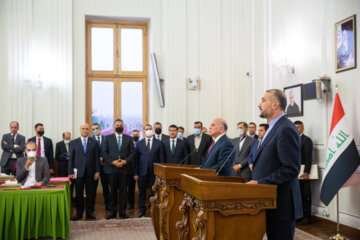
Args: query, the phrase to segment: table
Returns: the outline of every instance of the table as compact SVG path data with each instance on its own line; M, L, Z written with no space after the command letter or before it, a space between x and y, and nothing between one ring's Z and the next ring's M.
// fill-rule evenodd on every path
M69 205L69 217L71 213L71 191L70 189L71 181L69 177L55 177L50 179L48 183L48 184L55 185L63 185L65 189L65 191L67 195L68 200L70 204Z
M29 188L18 190L0 190L0 239L17 239L47 237L51 236L53 239L70 237L70 212L65 210L69 208L70 203L64 186L60 185L55 187L48 187L44 186L39 189L33 189Z

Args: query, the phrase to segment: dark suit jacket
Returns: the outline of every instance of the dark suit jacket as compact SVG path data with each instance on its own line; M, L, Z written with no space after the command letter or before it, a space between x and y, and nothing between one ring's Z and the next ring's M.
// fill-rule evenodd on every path
M248 158L248 165L253 164L255 156L256 156L258 148L259 142L259 141L260 140L256 139L253 144Z
M302 205L298 177L300 169L300 137L298 132L293 123L285 116L280 118L267 135L260 146L254 159L252 177L253 179L258 181L259 184L277 184L277 209L267 211L267 218L273 220L282 221L298 219L302 217Z
M100 172L99 165L99 149L96 141L89 137L87 141L86 149L86 153L84 152L83 143L80 137L75 139L70 142L70 158L68 164L68 174L74 174L73 168L77 168L77 178L85 177L85 172L87 176L94 176L95 174Z
M47 158L49 166L50 169L54 169L54 157L53 144L51 139L44 136L43 135L44 141L45 157ZM28 140L29 143L31 141L36 143L34 144L37 144L36 140L36 136L33 137L29 139Z
M99 145L99 141L98 143L96 136L92 136L92 138L98 145L99 149L99 153L100 157L103 157L102 150L102 145L104 144L105 136L101 135L101 142Z
M161 136L161 141L164 142L170 138L168 135L162 133ZM156 139L158 139L154 137L156 137L156 134L154 134L153 137L153 139Z
M236 171L232 170L232 176L236 176L243 177L249 180L251 179L251 173L248 164L248 157L250 153L251 149L252 146L255 141L255 139L251 137L247 136L241 141L245 141L243 142L241 150L239 149L240 137L233 139L233 143L235 147L235 156L232 167L233 166L237 164L241 164L241 170L238 172L234 172Z
M304 169L304 173L306 173L310 174L312 162L312 157L313 143L311 139L307 136L303 134L301 137L301 164L303 164L305 165Z
M215 143L211 150L207 154L205 158L201 167L201 168L208 169L216 169L217 173L219 171L222 166L221 172L220 170L219 175L230 175L231 173L232 162L233 162L235 154L233 151L234 147L231 139L228 138L225 133L216 143Z
M59 141L61 142L56 143L55 154L55 159L58 161L68 161L67 158L67 157L69 153L66 148L64 141ZM69 151L70 149L70 143L69 145Z
M256 134L252 137L257 140L258 139L258 135ZM250 135L250 137L251 137L251 136Z
M170 138L164 142L165 153L166 159L166 163L171 163L175 164L179 163L183 160L182 164L188 164L188 159L184 160L184 158L186 158L188 154L188 150L186 145L184 141L180 139L177 139L176 142L175 150L174 155L172 155L171 150L171 145L172 143Z
M145 138L137 142L136 148L136 152L134 160L134 175L140 176L144 176L148 175L152 176L154 175L154 171L153 164L156 163L165 163L164 147L162 142L153 138L152 146L150 152L147 152L146 143L146 138Z
M193 134L188 137L186 142L188 146L189 151L191 154L189 157L190 162L189 163L189 164L194 165L201 165L204 157L206 155L207 151L210 146L212 142L212 137L207 134L202 133L201 140L199 147L196 152L195 145L195 135Z
M41 185L46 185L50 179L50 175L48 163L46 159L42 157L36 156L35 177L36 182L40 182L43 184ZM22 157L17 160L16 177L17 181L23 185L25 184L27 177L29 172L25 167L27 161L27 157Z
M122 134L122 139L120 152L118 149L118 146L116 134L107 135L103 143L102 151L104 162L104 172L107 174L115 174L120 171L126 174L130 171L133 160L135 154L135 150L132 137L128 136L129 135ZM120 168L115 167L112 163L115 160L120 159L126 160L127 164Z
M13 153L15 153L18 159L24 156L25 144L25 137L19 134L17 134L14 144L11 133L7 133L9 134L4 134L1 141L1 147L3 151L1 158L1 162L0 163L1 167L5 167L9 159ZM16 144L20 146L20 148L15 148L14 145ZM4 144L4 141L8 142L6 143L8 144Z

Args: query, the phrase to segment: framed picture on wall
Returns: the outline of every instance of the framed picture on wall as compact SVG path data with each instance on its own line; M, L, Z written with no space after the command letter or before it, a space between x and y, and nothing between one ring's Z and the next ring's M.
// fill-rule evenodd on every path
M287 117L303 116L303 94L302 83L297 85L286 87L284 88L284 92L287 98L287 105L285 109L285 113Z
M357 57L356 52L356 15L347 18L335 24L335 52L336 60L335 58L336 71L337 73L343 71L351 69L356 68Z

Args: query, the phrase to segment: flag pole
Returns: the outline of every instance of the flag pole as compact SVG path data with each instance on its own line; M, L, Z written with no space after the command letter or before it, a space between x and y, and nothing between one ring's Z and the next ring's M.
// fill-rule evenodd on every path
M349 240L349 239L345 237L340 234L340 230L339 215L339 193L336 194L336 200L337 198L336 202L337 208L336 206L337 214L337 234L330 237L329 239L332 240Z

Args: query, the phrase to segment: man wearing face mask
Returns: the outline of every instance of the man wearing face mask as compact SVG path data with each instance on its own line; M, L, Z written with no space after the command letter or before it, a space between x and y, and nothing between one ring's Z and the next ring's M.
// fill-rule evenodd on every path
M45 130L44 132L44 127L42 123L36 123L35 128L36 136L32 137L33 138L28 139L28 142L32 141L36 144L37 148L36 156L37 155L38 156L45 157L47 160L49 165L50 173L51 176L54 176L55 171L54 170L54 159L53 144L51 139L44 136Z
M178 131L177 138L178 138L184 141L185 141L188 139L184 137L184 127L180 126L178 127Z
M150 187L151 192L151 196L155 195L151 188L155 181L154 169L153 164L156 163L165 163L164 151L164 147L162 142L158 140L153 138L154 133L150 124L146 124L143 129L144 129L146 137L137 143L136 151L134 161L134 180L138 180L139 192L139 213L138 217L145 216L146 206L145 207L146 199L146 188Z
M154 125L154 130L155 128L154 132L155 130L154 138L160 141L164 142L169 139L169 136L165 134L162 133L162 124L159 122L155 122Z
M135 195L136 181L135 181L133 176L134 174L134 161L133 164L130 166L128 176L127 182L128 200L128 208L129 210L134 208ZM139 130L136 130L136 129L132 131L132 137L134 145L135 149L138 142L139 142L140 134Z
M191 165L201 165L204 157L205 156L208 149L212 143L212 139L209 135L202 132L203 126L202 122L198 121L194 122L194 134L190 135L187 139L186 142L188 146L189 152L191 154L189 157L190 162L188 163Z
M105 164L104 167L105 172L108 176L109 183L110 187L110 213L106 217L107 219L116 218L118 210L120 217L125 218L130 217L126 214L127 196L127 180L129 169L132 164L134 155L135 155L135 150L132 137L127 135L123 134L124 127L123 120L117 118L114 122L114 134L106 136L105 140L102 147L102 151Z
M237 125L237 130L239 137L233 139L233 141L235 148L235 159L234 157L232 176L236 176L245 178L247 182L251 180L251 174L248 163L248 157L250 153L251 149L252 146L256 139L248 136L247 135L248 126L246 122L239 122Z
M92 139L96 141L99 148L100 164L100 175L103 192L104 199L105 205L106 210L110 210L109 206L110 202L110 191L109 187L108 178L105 172L104 171L104 161L102 151L102 147L105 137L106 136L101 135L101 128L99 124L97 123L93 123L92 126L92 132L93 134ZM96 187L97 189L98 182L96 182Z
M58 176L61 177L67 177L68 175L68 161L70 157L69 152L69 146L70 142L71 134L70 132L64 132L62 136L63 136L63 141L61 141L56 144L55 153L55 158L58 163Z
M19 183L24 186L32 186L39 187L47 184L50 178L48 162L44 157L36 156L36 152L37 148L35 142L27 142L25 150L26 156L18 159L17 163L16 174L16 178Z

